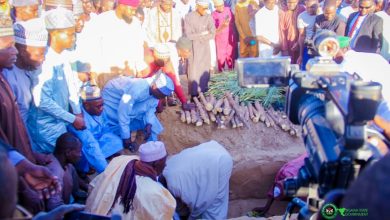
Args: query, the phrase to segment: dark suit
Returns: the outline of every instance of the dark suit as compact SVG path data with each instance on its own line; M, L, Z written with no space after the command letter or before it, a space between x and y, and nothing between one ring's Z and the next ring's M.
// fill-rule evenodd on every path
M361 25L359 30L355 37L355 41L350 45L352 49L358 52L364 52L379 53L381 49L382 45L383 33L383 19L378 16L374 14L368 14L367 16ZM359 15L359 12L354 12L348 18L345 32L345 36L349 36L349 32L352 26L353 26L354 18Z

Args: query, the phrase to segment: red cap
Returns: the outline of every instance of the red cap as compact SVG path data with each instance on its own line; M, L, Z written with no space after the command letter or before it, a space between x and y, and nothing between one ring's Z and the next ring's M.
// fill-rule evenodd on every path
M118 4L121 4L134 7L138 7L140 3L140 0L118 0Z

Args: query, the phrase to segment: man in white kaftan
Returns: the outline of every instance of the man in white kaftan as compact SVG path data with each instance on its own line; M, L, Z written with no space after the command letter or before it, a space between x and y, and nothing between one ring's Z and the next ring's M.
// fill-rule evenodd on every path
M168 159L166 167L162 173L166 180L168 188L174 197L178 198L190 208L190 214L189 219L227 219L229 195L229 180L231 175L233 163L232 158L222 145L215 141L211 141L191 148L186 149Z

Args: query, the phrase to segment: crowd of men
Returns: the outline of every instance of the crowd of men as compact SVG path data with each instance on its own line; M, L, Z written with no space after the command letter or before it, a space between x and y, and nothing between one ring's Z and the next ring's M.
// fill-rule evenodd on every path
M212 141L185 150L167 160L167 152L163 143L157 140L163 128L156 115L163 107L164 100L175 105L172 93L176 94L184 110L194 109L191 97L207 91L211 74L233 68L237 57L257 57L290 56L292 63L299 63L303 70L308 59L317 55L312 46L315 33L325 28L347 37L340 44L344 49L334 58L342 60L345 72L360 73L365 80L374 80L384 83L389 74L390 48L390 7L386 0L327 0L320 2L316 0L279 0L243 0L233 1L213 0L162 0L154 2L149 0L47 0L43 2L36 0L0 0L0 142L1 148L0 157L9 158L9 162L1 160L8 173L1 173L0 178L11 174L10 186L0 189L0 198L11 203L0 210L0 218L13 216L17 196L20 204L33 214L48 210L54 219L69 211L83 209L83 206L63 206L72 203L86 203L88 212L103 215L119 212L126 219L168 219L180 217L222 219L227 218L229 183L232 167L232 158L222 145ZM390 138L388 103L382 103L376 122ZM188 78L188 94L183 93L179 74L186 74ZM143 131L144 143L139 147L134 139L136 131ZM368 69L358 60L376 60L375 69ZM139 156L119 156L123 149L138 151ZM389 86L384 85L383 97L389 101ZM87 176L95 171L99 174L90 184Z

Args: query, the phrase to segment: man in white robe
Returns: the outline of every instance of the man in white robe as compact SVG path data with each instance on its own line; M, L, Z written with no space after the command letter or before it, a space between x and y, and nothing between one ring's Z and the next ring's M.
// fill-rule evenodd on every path
M104 172L98 176L90 183L92 190L86 203L86 210L95 214L104 215L109 215L112 213L121 213L123 219L129 220L132 219L172 219L176 204L175 200L168 190L163 187L157 180L156 176L160 175L165 165L167 154L164 144L158 141L154 142L152 141L141 145L139 151L141 156L120 156L113 159L109 164ZM132 207L126 213L125 208L127 204L123 203L122 196L117 197L123 186L120 185L122 177L131 179L135 178L136 191L131 200ZM128 164L134 163L132 170L135 170L135 176L130 178L130 174ZM149 175L145 175L146 172L141 170L148 170L154 174L153 178ZM131 183L124 187L130 187L129 191L132 191Z
M173 156L167 161L167 165L163 172L169 190L173 196L179 199L189 208L190 214L189 219L227 219L229 195L229 180L231 175L233 164L232 158L222 145L215 141L211 141L194 147L186 149L178 154Z
M91 27L84 30L85 34L90 37L90 42L91 48L83 48L88 50L89 57L83 59L83 61L91 64L91 71L97 73L98 77L98 84L101 89L109 79L121 74L136 76L135 75L143 70L147 67L144 61L144 47L145 33L141 26L141 22L134 15L137 8L140 3L139 0L119 0L116 9L108 11L98 15L98 17L90 22Z

